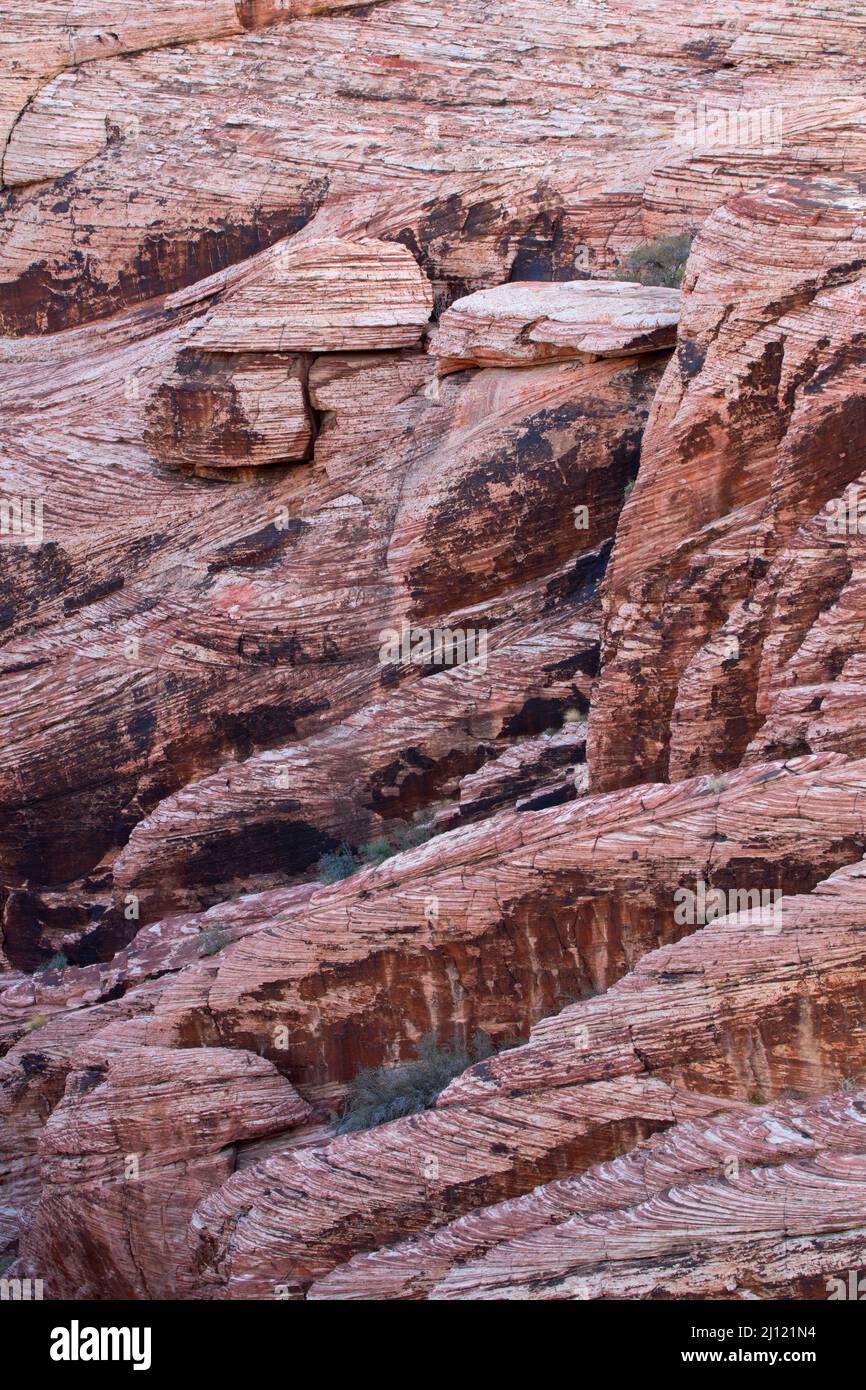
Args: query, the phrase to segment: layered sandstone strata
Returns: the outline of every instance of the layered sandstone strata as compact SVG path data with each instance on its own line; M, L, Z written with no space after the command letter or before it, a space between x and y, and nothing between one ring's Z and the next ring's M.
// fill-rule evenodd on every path
M460 299L442 314L430 345L437 358L437 370L441 376L471 366L520 365L549 360L584 359L639 352L650 352L675 346L680 297L678 290L630 283L580 281L557 283L530 281L495 287Z
M519 0L154 4L143 14L79 1L11 12L9 57L0 73L0 394L2 614L0 904L0 1256L62 1298L818 1298L861 1259L864 1229L864 688L861 506L864 424L864 19L843 0L608 4ZM335 1138L330 1121L358 1070L414 1058L425 1034L468 1041L478 1028L510 1046L455 1078L429 1111ZM696 232L681 292L623 281L631 251L649 238ZM472 634L458 661L430 657L431 633ZM319 860L336 850L349 877L330 884ZM428 842L379 860L427 826Z
M445 11L418 0L355 7L314 0L310 5L158 6L149 15L94 20L88 5L13 15L14 50L3 91L8 131L2 178L16 190L2 216L0 319L9 333L35 333L72 326L184 286L248 257L290 233L383 236L412 248L444 301L509 279L568 279L613 268L636 243L661 232L698 226L715 206L775 175L812 176L863 167L865 135L859 75L865 21L843 0L768 0L695 5L649 0L628 7L562 0L541 19L531 0L460 0ZM721 127L700 113L730 112Z
M625 509L605 583L603 669L588 728L592 782L598 789L734 766L739 762L830 748L857 754L863 743L862 724L847 691L858 683L863 536L847 522L849 488L863 488L862 441L866 440L863 331L866 188L862 180L773 183L760 193L740 195L706 222L692 250L685 280L678 346L656 399L645 439L640 476ZM834 504L847 515L844 525L833 523Z
M499 1204L474 1211L436 1230L351 1259L309 1288L310 1299L446 1299L825 1298L858 1265L862 1243L866 1100L862 1091L850 1090L817 1100L727 1107L721 1116L681 1121L638 1144L628 1154Z

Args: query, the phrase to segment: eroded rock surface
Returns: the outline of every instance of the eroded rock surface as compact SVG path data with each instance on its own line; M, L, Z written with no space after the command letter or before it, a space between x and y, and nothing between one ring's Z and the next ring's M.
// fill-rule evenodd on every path
M435 1231L353 1259L313 1285L308 1296L315 1299L476 1298L768 1298L827 1297L828 1281L858 1262L863 1223L862 1196L866 1102L862 1091L848 1091L815 1101L732 1107L720 1118L682 1120L638 1145L627 1155L593 1167L579 1176L554 1181L520 1197L465 1215Z
M661 776L679 777L753 760L830 748L856 753L863 746L863 727L849 689L857 686L862 634L862 536L847 523L848 499L863 489L862 445L866 439L866 360L862 325L866 300L866 184L862 181L773 183L759 193L741 195L709 218L691 251L676 352L655 401L643 451L640 477L625 509L606 580L603 667L589 728L591 784L602 789Z
M680 299L678 290L637 284L578 281L553 284L527 281L478 292L454 303L441 317L431 343L440 375L470 366L518 365L550 360L599 357L674 347Z
M152 4L146 11L80 2L10 8L0 84L0 677L0 1258L59 1298L813 1298L862 1261L866 1167L864 583L866 392L866 19L845 0L694 3L499 0ZM467 1043L480 1028L495 1051L451 1081L431 1109L335 1138L333 1122L359 1069L412 1060L426 1035ZM664 285L636 283L639 265L657 264ZM673 254L694 236L680 290Z

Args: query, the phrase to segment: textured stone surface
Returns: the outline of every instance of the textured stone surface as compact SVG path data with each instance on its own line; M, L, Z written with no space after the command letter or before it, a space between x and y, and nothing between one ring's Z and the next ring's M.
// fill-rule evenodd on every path
M858 492L864 488L865 17L845 0L596 1L404 0L125 5L47 0L2 10L9 41L0 60L0 987L0 1260L68 1298L824 1298L830 1278L862 1264L864 1211L864 603ZM468 1044L480 1028L498 1050L451 1081L430 1110L335 1139L331 1123L359 1069L411 1060L427 1034ZM680 292L629 283L631 252L650 239L696 233ZM319 859L338 849L356 871L332 884Z
M707 220L693 248L684 285L678 347L653 406L637 484L627 502L605 583L603 669L589 727L591 784L604 789L660 776L680 777L753 759L831 748L857 753L863 745L863 725L847 685L857 684L862 634L862 535L828 531L828 507L861 479L866 428L864 309L866 302L866 184L820 181L771 185L759 194L743 194Z
M866 1021L862 997L864 872L860 865L832 876L813 893L786 899L781 930L752 914L723 918L685 940L643 957L631 974L601 997L568 1007L535 1027L528 1044L476 1066L448 1086L432 1112L332 1141L326 1150L277 1156L236 1176L203 1203L193 1219L203 1283L220 1297L273 1296L274 1284L287 1284L298 1293L338 1263L447 1221L470 1208L517 1195L564 1173L583 1171L678 1120L731 1107L730 1097L764 1103L792 1087L809 1095L832 1090L866 1065ZM811 1181L808 1172L790 1188L801 1204L797 1236L837 1229L844 1177L834 1180L832 1159ZM785 1209L784 1184L753 1220L777 1230ZM863 1152L851 1159L853 1226L858 1224L862 1192ZM821 1261L806 1257L788 1267L788 1278L821 1272ZM731 1278L737 1260L706 1271L706 1283ZM647 1235L643 1260L656 1248L663 1262L664 1234ZM642 1289L651 1288L655 1272L644 1269ZM851 1240L842 1243L841 1259L850 1258ZM707 1227L698 1216L695 1245ZM604 1289L604 1275L589 1288Z
M269 1056L301 1089L350 1080L361 1067L412 1055L418 1040L430 1030L447 1037L454 1026L485 1029L498 1037L524 1035L530 1024L572 999L607 990L646 952L694 928L676 919L675 891L704 879L719 889L809 890L815 882L866 849L859 815L865 766L828 755L792 764L763 766L731 776L729 788L717 793L706 780L582 799L530 813L506 812L446 834L300 901L295 890L267 897L267 923L219 955L213 980L175 978L157 1005L155 1025L166 1036L237 1046Z
M179 1049L102 1045L98 1034L78 1055L78 1068L68 1077L65 1096L49 1117L40 1145L42 1193L24 1248L24 1260L32 1247L56 1297L75 1287L84 1298L104 1291L106 1269L118 1297L153 1298L175 1293L175 1270L185 1246L188 1215L207 1191L222 1184L232 1171L236 1142L289 1129L308 1118L309 1108L268 1062L245 1053L218 1049Z
M827 1278L857 1266L862 1243L866 1096L856 1090L811 1102L785 1101L766 1107L734 1107L721 1117L679 1122L637 1146L627 1155L540 1187L524 1196L470 1213L435 1231L353 1259L310 1287L313 1299L494 1298L724 1298L827 1297Z
M279 876L280 859L311 825L333 845L343 840L357 847L387 832L390 822L406 820L441 803L445 826L456 794L464 802L460 775L493 758L490 768L497 768L502 747L523 748L518 735L555 724L576 705L586 708L597 651L597 626L581 606L567 606L555 617L506 620L491 635L485 668L475 661L413 681L387 699L375 700L336 727L292 745L266 750L211 776L191 782L138 824L112 867L116 894L135 892L148 919L170 909L203 905L206 899L228 895L232 883ZM540 755L518 790L527 791L552 764L561 765L564 753L551 760L549 740L541 739ZM572 760L583 754L565 730L552 744L559 751L564 740Z
M408 249L396 243L363 238L356 240L327 239L299 241L290 238L251 260L190 336L197 349L240 352L245 350L331 352L405 347L418 341L433 306L431 286Z
M540 20L535 0L457 0L446 12L419 0L395 0L336 13L302 13L336 7L314 2L280 11L270 5L157 6L154 16L100 18L63 32L26 15L13 26L32 54L20 58L4 97L13 127L4 160L4 179L17 189L2 218L0 321L14 333L66 327L193 282L315 222L315 234L388 236L416 250L443 300L511 279L563 279L610 268L646 236L699 224L721 202L776 175L841 172L865 163L861 68L864 21L844 0L726 0L712 5L643 0L629 8L587 0L556 0ZM732 125L707 138L698 124L701 107L733 112ZM770 113L769 137L761 130L761 112Z
M306 362L302 359L275 354L211 354L183 353L173 373L155 392L145 439L157 459L164 464L198 472L229 467L239 468L304 459L309 452L314 431L305 392Z
M4 826L2 852L10 882L45 888L90 876L78 897L103 945L123 944L122 898L112 894L111 864L135 825L181 787L244 762L253 753L279 750L344 721L426 674L422 666L380 662L383 633L416 622L491 632L512 619L549 616L553 656L558 623L592 596L639 451L641 430L664 360L631 358L454 376L428 397L433 365L422 353L318 357L310 372L310 394L321 419L314 458L227 488L181 475L176 466L157 468L142 441L142 415L151 392L171 375L178 347L200 307L198 300L154 318L133 314L50 339L51 351L8 343L8 447L16 488L45 498L43 560L30 546L0 546L13 624L4 652L0 724L7 730L0 781L11 815ZM369 805L346 802L333 780L322 790L340 814L296 806L295 828L264 830L239 873L301 873L341 838L372 834ZM45 911L16 917L12 963L30 968L60 944ZM557 675L522 671L519 655L513 694L503 697L502 713L515 715ZM394 709L398 748L381 739L380 769L415 747L413 726ZM551 665L539 623L535 667ZM586 528L575 527L576 505L587 506ZM56 728L52 710L78 711ZM87 895L103 895L97 924ZM514 513L510 532L500 524L504 504ZM473 759L477 738L460 739ZM68 929L82 925L68 910Z
M581 281L550 284L529 281L494 287L456 301L441 317L429 348L437 356L437 372L444 374L471 366L520 365L547 360L602 357L674 347L680 299L679 290L625 283L596 283Z

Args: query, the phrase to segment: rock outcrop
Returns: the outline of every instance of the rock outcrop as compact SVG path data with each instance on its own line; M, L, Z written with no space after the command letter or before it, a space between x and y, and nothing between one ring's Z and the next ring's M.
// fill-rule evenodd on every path
M742 194L707 220L693 248L686 277L677 351L656 398L644 445L640 477L627 503L606 579L603 668L589 726L591 784L599 790L669 775L674 779L753 760L831 748L856 753L863 743L863 726L846 691L846 663L856 686L862 623L857 618L863 539L848 521L849 499L864 487L862 447L866 439L864 308L866 304L866 182L773 183L759 194Z
M478 292L454 303L441 317L431 343L440 375L474 366L522 365L551 360L584 359L671 348L675 345L680 297L678 290L627 283L580 281L553 283L527 281Z
M237 1142L288 1130L308 1118L309 1108L269 1063L248 1054L224 1049L165 1049L136 1046L125 1028L120 1046L113 1050L104 1032L80 1050L63 1099L50 1115L40 1145L42 1194L30 1235L41 1264L52 1271L48 1282L55 1294L74 1286L87 1298L102 1293L105 1265L112 1266L112 1286L125 1298L155 1298L175 1293L175 1271L184 1242L188 1217L203 1195L222 1184L233 1170Z
M721 1118L683 1120L640 1143L627 1155L540 1187L528 1194L463 1216L435 1231L350 1260L310 1287L312 1299L419 1299L769 1298L826 1297L834 1280L858 1264L862 1247L865 1099L862 1091L848 1091L815 1102L787 1101L768 1106L731 1106Z
M305 459L309 454L314 429L305 391L306 359L274 353L203 354L184 352L178 359L173 375L157 389L152 403L146 440L161 463L204 474L210 469L243 468Z
M650 1133L689 1117L729 1108L732 1098L764 1105L791 1087L808 1095L833 1090L866 1066L866 1023L862 991L864 870L861 866L828 879L814 894L785 899L781 929L759 914L723 918L687 939L644 957L627 977L601 997L568 1007L535 1027L528 1044L477 1065L445 1090L433 1111L362 1134L335 1139L326 1149L283 1154L235 1176L202 1205L192 1220L200 1291L228 1297L272 1297L281 1283L297 1294L345 1260L443 1224L463 1211L518 1195L542 1182L607 1161ZM834 1180L832 1158L817 1176L811 1208L809 1173L803 1173L800 1218L790 1234L806 1237L839 1229L844 1175ZM852 1181L851 1238L840 1246L843 1261L862 1237L863 1103L851 1116ZM785 1178L755 1221L778 1231L785 1218ZM722 1253L704 1288L736 1271ZM604 1258L603 1236L586 1254L590 1267ZM644 1295L667 1274L644 1270ZM663 1236L647 1234L644 1251L665 1249ZM595 1296L604 1296L604 1275L584 1284ZM703 1216L706 1239L720 1238L706 1208ZM567 1240L562 1244L563 1274L571 1274ZM817 1260L800 1268L801 1275L823 1268ZM792 1174L790 1196L801 1186ZM558 1280L544 1271L554 1291Z

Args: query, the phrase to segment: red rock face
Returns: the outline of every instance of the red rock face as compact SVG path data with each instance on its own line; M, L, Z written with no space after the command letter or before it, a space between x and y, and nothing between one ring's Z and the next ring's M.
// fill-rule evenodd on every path
M832 524L834 502L844 503L861 475L866 426L862 324L866 190L860 182L781 183L735 199L706 222L690 256L677 351L657 396L643 449L640 478L625 510L605 583L603 669L588 728L593 785L610 788L660 776L678 777L823 747L855 752L862 746L856 718L841 724L833 686L850 656L855 673L861 625L853 616L862 542L858 530ZM829 696L830 728L824 728L823 696Z
M306 359L276 354L200 354L194 352L180 355L174 374L156 390L150 406L150 422L144 437L156 458L167 466L175 466L207 476L210 469L240 468L305 459L314 433L305 391Z
M866 525L866 135L863 122L863 16L838 3L533 5L521 0L157 4L139 14L122 5L11 9L0 83L0 613L0 1261L56 1299L815 1299L861 1264L866 1195L864 560ZM438 1042L436 1086L407 1114L409 1071ZM352 1130L359 1073L391 1100ZM445 1066L445 1046L490 1037L486 1060Z

